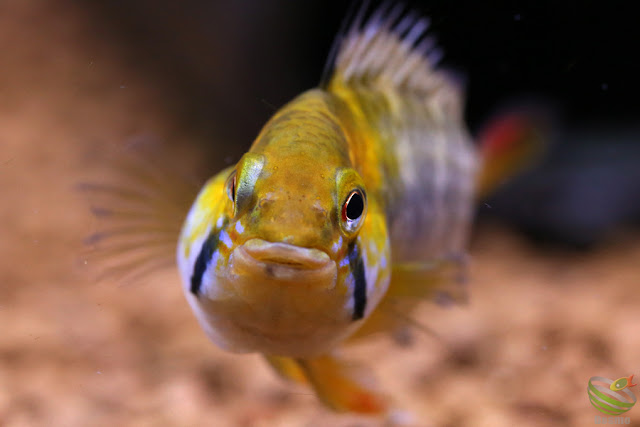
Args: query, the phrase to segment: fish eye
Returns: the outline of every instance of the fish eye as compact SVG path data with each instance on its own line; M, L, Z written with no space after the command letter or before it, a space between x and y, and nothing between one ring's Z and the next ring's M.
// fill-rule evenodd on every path
M235 216L241 213L249 206L254 198L254 189L264 164L264 156L251 153L246 153L237 164L235 168L229 175L225 184L227 195L232 202L232 215Z
M233 202L235 202L236 188L236 178L237 174L234 170L229 177L227 179L226 189L229 199Z
M343 205L342 210L342 221L355 221L361 217L364 211L364 196L361 190L357 189L351 192Z
M367 195L365 190L363 181L356 170L352 168L342 168L337 171L336 178L336 192L339 198L336 199L335 211L335 218L342 232L348 237L353 237L364 223L364 219L367 214Z

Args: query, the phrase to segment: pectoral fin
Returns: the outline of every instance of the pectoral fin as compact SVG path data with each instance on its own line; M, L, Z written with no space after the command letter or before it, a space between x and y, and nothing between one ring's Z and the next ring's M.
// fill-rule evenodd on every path
M466 285L466 257L462 255L445 258L431 262L402 264L394 265L392 269L391 282L386 296L392 299L406 298L413 299L426 299L433 298L435 302L448 302L465 303L468 299Z
M153 152L140 151L145 147L129 146L101 160L111 169L108 178L93 179L77 184L76 188L85 195L93 213L98 220L96 230L85 239L86 251L83 255L84 263L91 266L90 272L93 280L111 279L122 283L136 281L160 269L175 266L176 244L185 216L199 189L185 178L173 160L167 156L157 156L163 151L160 146L151 146Z
M383 299L364 324L350 339L355 340L380 332L404 332L407 326L413 327L418 326L422 329L431 333L426 327L417 324L410 316L411 311L422 301L432 301L443 304L452 303L465 303L468 299L466 285L465 272L466 261L464 256L454 256L430 262L393 265L389 288Z

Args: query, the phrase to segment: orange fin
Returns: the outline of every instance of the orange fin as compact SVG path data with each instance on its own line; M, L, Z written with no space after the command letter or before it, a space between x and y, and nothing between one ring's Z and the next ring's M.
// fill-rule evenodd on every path
M338 412L352 412L366 414L383 414L388 410L385 400L379 393L374 390L367 380L367 376L363 374L361 367L348 364L331 356L323 356L312 359L297 359L297 363L314 389L318 397L325 405Z
M480 149L483 163L478 176L476 188L476 198L480 200L487 197L505 182L519 173L534 165L542 156L546 150L550 137L550 114L542 109L517 109L500 115L486 126L479 136Z

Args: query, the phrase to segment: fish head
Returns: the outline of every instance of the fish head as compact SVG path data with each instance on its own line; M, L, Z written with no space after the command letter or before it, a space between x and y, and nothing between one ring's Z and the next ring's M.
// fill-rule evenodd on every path
M363 249L362 242L375 238L381 251L388 250L386 235L381 237L367 232L369 204L364 181L343 152L328 149L321 136L295 131L271 134L263 132L253 150L244 155L235 167L209 183L196 201L184 227L178 254L186 294L202 326L212 340L224 349L239 352L258 352L275 355L297 357L324 353L356 330L374 305L365 308L368 296L370 304L378 298L367 294L378 282L372 244ZM207 217L202 210L217 211L208 216L206 228L196 221ZM365 251L371 264L364 263ZM216 209L208 205L215 198Z

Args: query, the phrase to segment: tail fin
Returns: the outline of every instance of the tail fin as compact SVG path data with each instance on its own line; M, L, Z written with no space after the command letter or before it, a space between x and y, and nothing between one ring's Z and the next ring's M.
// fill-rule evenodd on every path
M510 110L498 115L487 124L478 137L480 148L482 163L478 176L476 187L476 200L482 200L488 196L507 181L537 163L543 155L547 151L551 136L551 112L540 108L527 107Z

